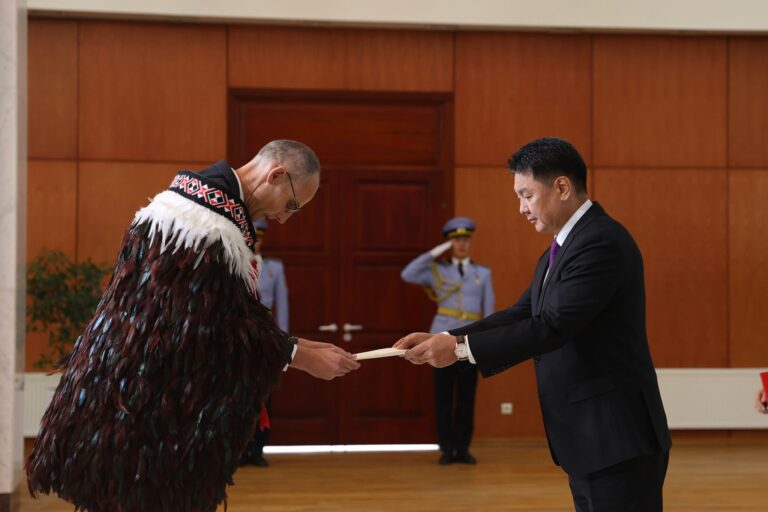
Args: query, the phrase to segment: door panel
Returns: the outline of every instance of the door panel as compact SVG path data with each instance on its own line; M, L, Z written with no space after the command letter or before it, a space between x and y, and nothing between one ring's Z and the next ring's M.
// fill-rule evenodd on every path
M262 250L267 257L281 257L286 267L290 307L290 332L300 337L334 343L353 353L387 347L408 332L427 329L434 310L418 287L405 284L400 278L401 269L416 255L438 242L440 226L448 215L445 206L446 175L450 170L447 134L451 134L448 97L429 95L353 95L256 93L236 91L230 97L230 159L235 166L246 162L264 143L277 138L300 140L314 149L323 165L323 179L317 197L284 225L270 224ZM280 389L273 394L272 443L333 443L426 442L434 440L431 368L413 366L399 358L365 361L361 369L333 382L319 381L293 369L285 373ZM343 324L363 326L344 339ZM337 324L338 332L320 332L320 325Z
M346 232L356 236L341 238L343 264L341 271L345 300L340 304L343 321L364 326L363 330L352 334L352 340L344 343L344 348L355 353L390 346L405 333L426 328L433 309L423 298L415 309L405 308L404 298L410 286L401 280L400 273L413 256L428 247L438 219L433 206L438 203L442 182L441 174L429 171L400 173L358 169L343 174L345 195L354 199L346 202ZM341 412L341 437L356 442L425 442L434 439L432 397L432 373L429 368L413 366L401 359L365 361L365 369L340 381Z
M309 99L285 97L260 98L238 102L230 111L235 133L239 133L239 139L235 139L234 156L243 163L252 157L264 143L277 138L289 138L306 143L317 153L323 166L351 165L416 165L437 167L440 163L440 141L443 134L444 114L439 103L433 100L428 103L416 96L395 98L379 95L350 96L343 98L324 95Z
M320 187L313 201L303 207L301 213L293 216L285 225L270 221L262 249L265 256L281 258L285 268L289 307L289 332L299 337L326 342L337 343L337 338L331 333L320 332L318 328L339 316L338 301L329 300L329 292L337 288L339 267L338 229L334 229L332 220L336 215L331 195L337 184L335 173L329 171L323 173ZM314 378L303 372L290 369L284 373L280 387L273 395L271 441L277 443L315 444L338 438L338 381L327 382Z

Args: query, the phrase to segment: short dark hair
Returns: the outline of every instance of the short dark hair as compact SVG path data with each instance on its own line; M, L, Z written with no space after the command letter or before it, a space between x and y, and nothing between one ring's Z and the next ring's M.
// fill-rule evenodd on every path
M509 169L515 174L532 174L533 178L541 182L550 182L560 176L567 176L574 185L577 192L586 193L587 189L587 167L582 157L571 143L563 139L550 137L551 138L540 138L526 144L516 151L507 161Z
M319 173L321 168L319 160L313 150L306 145L300 142L291 140L274 140L262 147L257 156L288 167L294 172L297 172L300 179Z

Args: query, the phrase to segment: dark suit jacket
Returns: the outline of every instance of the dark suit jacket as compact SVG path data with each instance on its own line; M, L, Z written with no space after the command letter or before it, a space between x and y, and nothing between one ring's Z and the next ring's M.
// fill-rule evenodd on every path
M595 202L576 224L566 239L545 282L549 253L544 254L538 262L532 283L514 306L467 326L450 331L453 335L468 334L470 348L482 375L491 376L527 359L534 358L543 419L553 459L570 474L584 475L639 455L669 450L670 444L668 426L647 341L644 280L642 256L630 233Z

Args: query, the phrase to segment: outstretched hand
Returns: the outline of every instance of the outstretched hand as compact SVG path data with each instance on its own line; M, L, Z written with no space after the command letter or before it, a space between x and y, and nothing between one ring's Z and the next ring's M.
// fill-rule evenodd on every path
M408 350L431 338L435 334L428 333L419 332L415 333L412 333L402 338L396 342L393 346L393 348Z
M317 378L328 380L345 375L350 372L359 368L360 364L356 359L354 355L332 344L300 339L298 343L297 350L291 366L304 371Z
M337 352L341 354L351 354L345 351L341 348L335 345L330 343L313 341L299 338L298 345L311 349L332 349Z
M394 344L394 348L406 349L405 358L414 364L422 364L426 363L436 368L441 368L449 366L458 360L454 351L456 346L456 337L448 334L413 333L403 338Z

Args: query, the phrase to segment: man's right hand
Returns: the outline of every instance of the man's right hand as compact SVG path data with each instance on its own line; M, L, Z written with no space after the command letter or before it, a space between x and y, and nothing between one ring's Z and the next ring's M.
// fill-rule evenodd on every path
M449 240L437 246L430 250L432 257L436 259L452 247L452 242L453 241Z
M291 366L304 371L317 378L328 380L345 375L350 372L359 368L360 364L356 361L355 356L332 344L300 339L297 346L297 350Z

